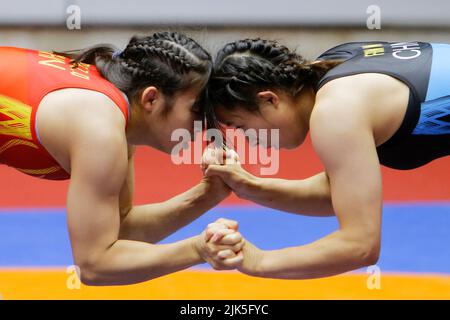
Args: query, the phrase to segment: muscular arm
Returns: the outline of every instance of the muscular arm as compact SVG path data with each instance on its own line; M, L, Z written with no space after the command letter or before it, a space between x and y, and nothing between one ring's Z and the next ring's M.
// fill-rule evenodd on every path
M72 130L70 151L71 159L71 180L68 193L67 204L68 225L75 264L79 266L81 271L81 279L84 283L92 285L111 285L130 284L144 281L190 267L203 261L195 248L196 237L164 245L154 245L138 241L119 239L120 224L119 195L127 174L127 147L125 138L121 130L123 123L119 122L116 129L112 129L110 124L116 120L109 112L113 107L108 105L98 111L98 116L92 121L77 121L82 128L76 128ZM95 135L89 134L95 131Z
M294 279L316 278L335 275L375 263L378 258L380 247L380 238L382 203L381 176L373 135L369 121L360 107L360 100L342 97L334 99L329 103L317 104L311 120L311 135L314 146L324 164L329 176L332 202L340 226L338 230L312 243L303 246L286 248L262 253L260 262L257 266L243 267L243 271L252 274L264 277ZM245 250L250 251L250 258L255 250L249 245Z
M334 215L334 211L331 201L331 196L328 175L324 172L315 175L306 179L300 180L291 180L255 177L246 171L238 164L232 164L218 165L210 164L207 168L205 174L209 177L219 176L240 198L246 199L264 206L280 210L304 215L317 216L327 216Z
M119 198L119 202L120 214L122 220L131 209L133 205L134 187L135 180L134 177L134 162L136 147L128 144L127 147L127 157L128 161L127 168L127 173L126 178L124 182L120 191Z
M328 177L325 171L308 178L301 180L292 180L268 178L257 178L252 181L247 189L249 191L245 197L246 199L264 206L293 213L312 216L330 216L335 214L331 202L331 196Z
M150 243L155 243L165 238L174 232L193 221L208 210L215 206L227 196L229 192L218 178L208 179L204 179L198 184L187 191L164 202L151 204L133 206L134 174L134 148L129 146L127 177L122 187L120 194L120 213L121 217L119 239L135 240Z

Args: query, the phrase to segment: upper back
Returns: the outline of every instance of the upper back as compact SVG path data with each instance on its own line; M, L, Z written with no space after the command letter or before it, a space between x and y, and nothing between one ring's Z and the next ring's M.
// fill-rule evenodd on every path
M3 76L0 82L0 95L21 101L33 108L38 106L42 98L50 92L58 89L69 88L83 88L101 92L111 98L128 118L128 104L126 98L114 85L102 77L95 66L81 63L76 67L70 64L70 59L53 53L12 47L0 47L0 71Z
M0 121L2 121L0 128L0 163L4 163L30 175L48 179L68 179L70 175L44 146L39 135L39 129L44 132L45 128L37 128L37 112L44 97L59 96L58 91L64 91L70 88L81 91L78 95L82 101L86 101L83 97L82 89L94 92L103 97L112 107L117 106L125 118L125 124L128 123L129 113L129 105L124 95L111 83L102 77L94 65L80 64L76 67L71 66L69 59L52 53L11 47L0 47L0 71L3 76L0 82ZM73 97L67 94L67 101L61 103L60 108L52 108L52 112L61 113ZM79 104L73 108L83 108Z
M380 73L389 75L398 79L409 86L416 100L423 101L426 95L428 83L429 74L432 61L432 53L431 44L424 42L395 42L373 41L368 41L364 42L353 42L341 44L326 51L319 56L316 60L342 59L343 62L330 70L322 78L317 85L317 89L319 89L328 82L334 79L345 76L363 73Z

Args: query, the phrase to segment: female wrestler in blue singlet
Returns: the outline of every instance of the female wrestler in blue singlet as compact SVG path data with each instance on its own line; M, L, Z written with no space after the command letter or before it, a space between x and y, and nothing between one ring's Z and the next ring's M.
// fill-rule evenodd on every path
M375 263L379 257L381 237L382 189L380 164L397 169L413 169L450 154L450 45L424 42L386 42L378 41L345 43L329 49L311 63L274 41L246 39L227 44L218 54L209 87L212 106L207 115L211 124L224 124L241 129L279 129L279 148L293 148L299 146L310 130L313 146L326 168L323 172L304 180L290 180L259 178L250 174L237 165L208 165L206 176L218 175L241 197L272 208L307 215L337 215L340 229L308 245L264 252L247 242L243 249L244 261L240 269L244 273L264 277L297 279L330 276ZM275 141L258 141L262 144L274 145Z

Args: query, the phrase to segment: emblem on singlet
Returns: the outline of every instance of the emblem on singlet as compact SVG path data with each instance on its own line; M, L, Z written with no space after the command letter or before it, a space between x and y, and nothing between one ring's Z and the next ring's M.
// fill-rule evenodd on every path
M413 59L419 57L421 53L420 45L416 42L402 42L398 43L389 43L390 48L392 53L392 56L397 59L406 60ZM364 57L367 58L378 56L381 56L386 54L385 46L381 42L376 44L369 44L362 46Z

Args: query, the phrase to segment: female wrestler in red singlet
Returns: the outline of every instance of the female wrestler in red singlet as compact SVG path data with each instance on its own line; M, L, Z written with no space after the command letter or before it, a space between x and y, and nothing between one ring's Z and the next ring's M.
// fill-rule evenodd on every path
M70 179L67 201L68 224L75 263L81 268L81 279L85 284L100 285L127 284L139 282L173 272L207 261L214 265L214 244L205 242L205 236L201 235L174 243L161 245L153 244L190 222L219 202L229 194L229 189L219 180L205 179L188 191L164 203L139 206L132 206L133 182L133 153L135 145L147 145L169 153L175 143L171 142L170 135L175 128L192 129L194 120L201 117L198 107L201 94L210 74L211 56L193 40L182 34L163 32L144 37L133 37L123 51L116 51L111 47L98 46L81 52L62 54L8 47L0 47L0 70L2 77L0 84L0 163L13 167L28 175L46 179ZM239 251L243 243L239 234L230 232L224 239L235 252ZM236 230L236 224L223 219L217 225L229 225ZM243 258L238 255L227 267L232 267Z

